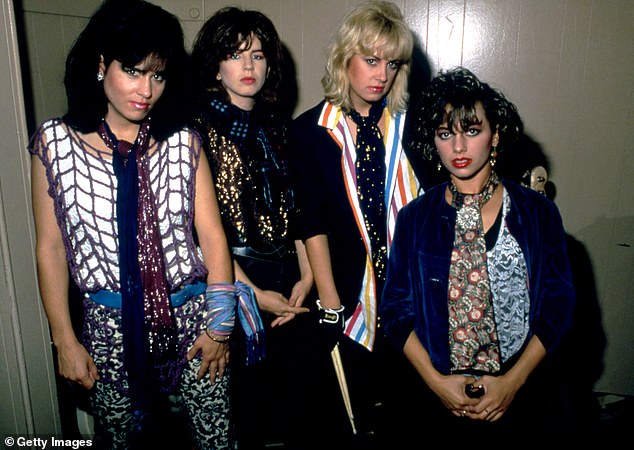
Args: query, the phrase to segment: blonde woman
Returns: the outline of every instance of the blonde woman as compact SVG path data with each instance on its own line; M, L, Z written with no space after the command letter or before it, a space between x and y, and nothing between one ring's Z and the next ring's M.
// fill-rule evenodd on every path
M379 435L382 424L380 405L385 405L385 388L389 385L388 370L395 374L399 369L381 335L377 313L385 277L385 268L396 212L421 192L421 176L403 144L408 93L407 87L413 48L413 36L397 6L390 2L373 1L360 4L344 17L329 46L323 80L324 100L295 119L291 129L301 215L301 235L304 240L319 296L317 304L324 353L329 360L329 353L336 345L341 354L348 385L353 416L359 437ZM341 420L329 420L329 427L337 427L339 435L352 434L340 397L331 407L331 414L340 414ZM332 379L333 370L322 374L322 381Z

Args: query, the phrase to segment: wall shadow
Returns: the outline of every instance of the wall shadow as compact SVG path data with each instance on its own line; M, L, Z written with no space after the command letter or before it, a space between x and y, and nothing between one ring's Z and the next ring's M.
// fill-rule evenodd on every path
M531 171L534 167L541 166L545 168L548 173L550 173L550 161L543 151L541 145L529 135L525 133L520 136L512 149L506 152L502 152L498 155L495 170L501 178L511 180L526 186L530 188L530 177ZM552 201L555 197L549 197Z
M33 92L33 85L31 77L30 63L28 55L28 48L24 20L23 4L22 0L13 0L13 4L16 29L16 33L18 44L19 57L21 69L22 87L27 128L30 136L34 132L37 126L35 119Z
M281 80L279 89L280 95L280 109L284 117L292 118L298 105L299 91L296 72L296 64L287 46L282 43L281 76Z
M593 390L604 369L604 355L607 343L606 335L602 323L602 316L591 258L584 244L571 235L566 233L566 242L577 300L573 314L572 327L563 340L547 361L562 387L562 399L566 408L565 415L572 422L568 425L580 430L585 428L586 433L598 426L600 406ZM517 147L507 154L502 152L498 158L496 170L502 178L509 179L529 187L532 167L543 166L548 173L550 169L549 159L543 151L541 145L525 133L520 139ZM545 195L554 202L556 194L556 185L549 179L545 187Z
M409 90L411 94L410 101L416 101L417 96L416 94L421 92L428 85L432 78L431 66L427 57L416 35L412 55L411 68L408 81Z
M412 132L414 134L414 122L417 116L424 113L421 109L421 92L426 89L433 76L431 66L428 58L423 49L417 36L414 33L414 45L410 72L408 80L409 100L403 139L405 150L410 161L415 170L417 176L425 190L448 179L446 171L438 171L435 162L428 160L419 152L411 149Z

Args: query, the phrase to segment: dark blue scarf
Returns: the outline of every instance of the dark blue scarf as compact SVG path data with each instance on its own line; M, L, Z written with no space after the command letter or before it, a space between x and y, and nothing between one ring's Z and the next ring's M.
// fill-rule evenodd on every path
M149 185L149 175L142 170L140 162L148 147L150 122L148 118L141 126L134 144L118 140L103 119L99 131L102 139L113 151L113 168L118 182L116 204L119 252L120 285L122 300L122 321L124 365L128 375L129 390L132 401L135 431L140 431L150 410L153 396L159 391L171 391L178 379L176 340L176 333L170 307L167 285L153 197Z

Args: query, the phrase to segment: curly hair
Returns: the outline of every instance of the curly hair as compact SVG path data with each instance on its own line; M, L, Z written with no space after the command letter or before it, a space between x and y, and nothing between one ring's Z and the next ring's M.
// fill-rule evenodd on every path
M158 140L163 140L187 124L190 109L187 100L191 96L187 93L189 57L185 48L182 28L176 16L157 6L141 0L106 0L94 14L73 45L67 57L64 81L67 97L67 111L63 118L68 125L84 133L96 131L101 120L107 112L108 100L104 92L103 83L96 79L101 57L106 67L114 60L120 61L124 66L134 66L150 56L154 65L164 65L165 89L160 99L152 110L151 135Z
M422 153L426 159L431 160L437 158L434 140L438 127L443 123L452 124L455 128L458 124L464 129L479 121L476 115L476 104L480 102L492 129L498 131L499 141L496 151L501 152L512 146L518 139L523 132L523 123L516 106L512 103L499 91L493 88L488 84L479 80L472 72L465 68L459 67L454 69L440 72L421 93L417 110L409 112L413 115L410 145L413 149ZM447 104L452 107L447 111Z
M237 51L245 44L247 49L251 48L253 36L257 36L260 40L269 71L265 83L257 95L257 99L270 104L278 104L278 89L281 83L282 69L282 45L276 29L270 19L261 12L253 10L243 10L236 7L226 7L219 10L205 22L195 39L192 51L192 60L195 83L198 94L199 107L205 107L212 98L219 98L224 101L230 102L229 95L224 88L221 81L216 78L220 68L220 64Z
M393 84L387 95L387 105L391 112L402 112L407 108L408 98L408 80L413 49L413 35L404 20L402 13L395 4L385 1L369 1L360 4L344 17L343 21L333 37L328 48L325 72L322 81L326 100L345 109L351 109L350 84L347 73L349 63L354 54L371 55L378 51L383 59L400 60L400 66Z

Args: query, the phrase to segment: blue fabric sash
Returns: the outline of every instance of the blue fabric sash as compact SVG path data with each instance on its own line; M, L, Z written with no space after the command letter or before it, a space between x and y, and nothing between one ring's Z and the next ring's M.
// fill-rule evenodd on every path
M194 283L185 285L180 290L176 291L170 295L170 302L173 307L178 307L182 305L191 298L203 294L207 286L205 282L196 282ZM88 294L90 299L99 304L109 307L118 309L121 308L122 302L122 298L121 293L107 290L101 290Z

